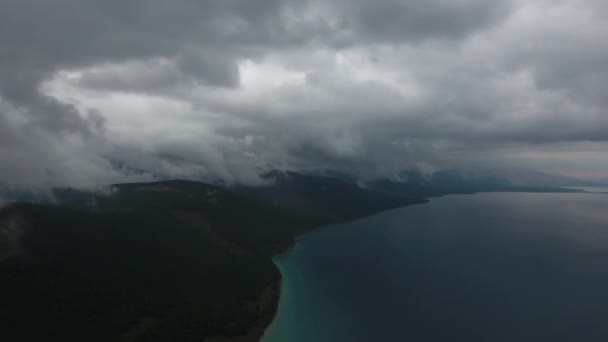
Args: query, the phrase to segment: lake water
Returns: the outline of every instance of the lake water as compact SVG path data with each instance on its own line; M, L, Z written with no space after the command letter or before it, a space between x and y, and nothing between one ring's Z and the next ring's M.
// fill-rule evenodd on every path
M301 238L293 251L275 259L285 278L277 316L264 337L263 342L450 341L608 341L608 194L506 194L496 193L444 197L431 200L429 204L405 207L353 222L327 227Z

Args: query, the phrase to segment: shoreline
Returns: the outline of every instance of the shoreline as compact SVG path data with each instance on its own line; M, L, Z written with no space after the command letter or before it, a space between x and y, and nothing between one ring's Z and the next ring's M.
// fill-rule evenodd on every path
M298 240L305 238L309 234L340 224L357 221L375 215L394 210L400 209L406 207L426 204L430 203L432 199L439 198L449 195L455 195L453 194L441 194L443 195L433 196L421 199L419 202L411 203L398 207L381 211L367 215L365 215L319 226L299 235L294 236L288 245L277 250L272 257L274 266L279 273L279 280L274 284L276 291L275 302L273 303L274 307L270 320L266 322L261 335L251 342L261 342L267 331L276 318L278 314L281 296L283 289L283 274L279 266L274 262L274 258L283 256L292 252L296 247ZM577 189L576 191L564 191L558 193L591 193L586 191ZM219 340L216 342L241 342L241 340ZM516 192L527 193L527 191L500 191L505 193ZM473 192L475 193L457 194L458 195L468 195L482 193L486 192ZM554 192L536 191L530 191L534 193L552 193ZM259 329L259 326L255 326L255 330ZM210 340L210 342L215 342L215 340ZM488 193L493 193L493 191L489 191Z
M279 280L276 282L275 287L277 289L276 294L273 305L274 309L269 321L265 325L262 330L262 335L258 336L255 342L261 342L264 338L269 329L278 316L279 312L280 303L282 295L284 283L283 280L284 276L279 266L273 261L273 263L280 275Z
M428 199L424 199L418 202L407 204L403 206L385 210L370 214L337 222L319 226L310 230L310 231L295 236L288 245L278 250L272 257L274 266L278 271L280 276L278 281L275 283L276 293L273 312L270 319L266 324L262 331L262 333L254 342L261 342L270 327L277 317L283 290L283 280L284 276L281 269L274 260L274 258L285 256L293 251L296 247L299 240L304 238L309 234L340 224L357 221L375 215L394 210L400 209L406 207L416 205L427 204L431 201ZM223 340L221 341L234 342L242 342L239 340ZM216 342L214 339L209 342Z

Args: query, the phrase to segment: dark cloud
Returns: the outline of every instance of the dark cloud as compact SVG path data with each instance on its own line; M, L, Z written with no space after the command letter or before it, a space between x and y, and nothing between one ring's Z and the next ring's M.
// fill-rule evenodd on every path
M546 146L560 146L563 155L549 154L563 162L580 153L562 147L589 142L602 147L608 139L608 52L603 41L608 33L608 9L603 1L441 0L326 1L232 0L213 1L107 0L5 0L0 5L0 178L0 183L41 186L67 184L84 186L123 180L127 177L166 175L172 177L255 181L257 173L268 168L337 169L362 175L394 174L409 166L438 167L460 164L495 162L494 153L501 153L515 162ZM124 170L148 170L143 173Z
M340 18L339 22L344 29L351 30L355 41L363 37L374 43L389 41L389 42L418 41L429 39L456 39L484 28L500 24L504 18L510 14L512 1L508 0L502 0L489 2L482 0L382 0L378 1L350 0L335 2L334 13Z

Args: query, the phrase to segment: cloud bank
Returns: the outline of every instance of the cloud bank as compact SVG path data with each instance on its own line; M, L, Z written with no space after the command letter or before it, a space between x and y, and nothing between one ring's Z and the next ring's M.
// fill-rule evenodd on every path
M270 168L307 169L335 169L369 177L395 174L403 168L515 164L572 172L608 174L608 113L608 46L603 42L608 35L608 6L601 0L500 0L492 2L481 0L280 1L276 0L171 1L113 0L4 0L0 6L0 183L16 186L41 187L62 185L91 186L114 182L151 179L159 175L178 178L255 182L259 173Z

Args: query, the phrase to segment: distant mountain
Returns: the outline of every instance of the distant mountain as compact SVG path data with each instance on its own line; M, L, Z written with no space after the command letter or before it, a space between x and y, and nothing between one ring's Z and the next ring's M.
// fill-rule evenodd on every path
M276 207L310 217L315 217L321 222L331 222L341 220L346 217L355 217L367 215L388 208L393 208L407 204L422 203L422 199L411 195L387 193L361 187L349 179L322 176L306 175L289 171L280 171L274 170L261 176L268 184L261 186L246 186L234 187L235 191L250 195L263 201L271 203Z
M146 179L153 179L158 181L165 180L169 180L170 178L169 176L148 170L136 167L134 167L127 163L121 161L115 160L110 160L111 165L112 169L118 172L124 176L133 178L138 177Z
M501 176L510 181L513 185L522 186L550 186L554 187L581 186L608 186L608 181L583 179L555 174L543 172L531 169L521 168L501 168L490 171L494 174Z
M34 202L49 201L52 197L52 191L48 190L31 190L19 188L14 188L10 187L0 184L0 203L25 202Z
M353 184L358 182L358 177L354 175L346 173L339 171L328 169L324 169L320 170L313 170L303 171L297 172L302 175L321 177L337 179L347 183L353 183ZM278 171L273 171L276 172Z
M559 188L571 181L559 176L549 176L543 177L542 173L532 172L525 178L526 173L520 171L518 178L513 177L513 173L509 175L491 170L467 170L449 169L426 173L416 169L402 171L396 179L382 178L373 180L367 183L367 187L374 190L406 196L423 197L431 197L449 194L465 194L481 192L513 191L526 192L564 192L577 191Z

